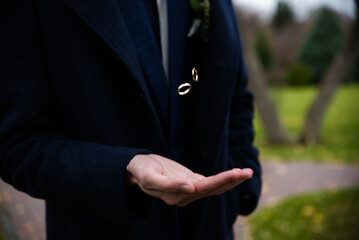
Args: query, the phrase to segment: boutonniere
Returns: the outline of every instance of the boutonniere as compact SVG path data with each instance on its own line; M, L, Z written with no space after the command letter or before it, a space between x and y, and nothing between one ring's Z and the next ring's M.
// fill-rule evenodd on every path
M192 37L194 35L198 32L199 32L201 39L207 42L209 37L210 17L210 4L209 0L191 0L190 2L191 8L195 16L195 18L188 34L188 37Z

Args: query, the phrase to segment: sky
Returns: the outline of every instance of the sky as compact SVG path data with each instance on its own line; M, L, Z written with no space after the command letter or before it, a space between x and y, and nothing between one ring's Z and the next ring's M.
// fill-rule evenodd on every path
M334 9L339 12L344 13L351 17L355 17L355 5L353 0L284 0L292 6L295 10L296 15L299 20L304 19L308 13L312 10L319 7L324 5ZM234 4L238 4L246 8L251 11L258 13L265 17L271 16L277 4L278 0L233 0Z

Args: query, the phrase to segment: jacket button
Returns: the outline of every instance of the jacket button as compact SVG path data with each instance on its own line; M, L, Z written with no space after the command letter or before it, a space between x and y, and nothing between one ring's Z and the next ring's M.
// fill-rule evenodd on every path
M201 153L202 160L203 159L207 159L208 155L209 154L205 151Z

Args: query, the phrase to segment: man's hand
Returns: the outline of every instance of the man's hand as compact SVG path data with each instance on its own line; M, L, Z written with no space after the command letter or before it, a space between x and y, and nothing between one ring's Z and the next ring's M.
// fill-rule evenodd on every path
M132 184L136 184L147 194L153 197L159 198L170 205L184 206L195 200L209 196L215 195L219 195L235 187L247 179L251 178L253 173L252 169L234 169L219 173L219 174L207 177L193 172L187 168L176 162L167 158L153 154L148 155L136 155L130 162L127 167L128 176L127 180Z

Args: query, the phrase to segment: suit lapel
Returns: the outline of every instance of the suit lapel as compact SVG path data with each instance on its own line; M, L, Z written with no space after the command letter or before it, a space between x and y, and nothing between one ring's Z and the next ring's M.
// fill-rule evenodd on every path
M96 0L64 0L74 11L114 52L124 63L127 67L140 87L159 126L162 131L160 116L166 116L167 108L165 104L169 101L159 100L167 94L161 92L167 92L165 78L164 70L157 66L161 64L161 56L154 49L157 48L152 46L155 42L153 34L151 35L150 25L147 22L145 10L138 0L104 0L100 1ZM157 89L154 82L157 78L164 83L154 92L157 100L153 101L153 97L146 81L146 76L149 80L153 89ZM134 41L140 32L145 36L138 41ZM157 101L160 106L160 114L158 114L155 102ZM155 62L155 67L148 65L150 61ZM163 131L162 132L162 140L166 146L165 139ZM142 43L147 46L141 48ZM142 18L137 25L136 21Z
M75 12L115 53L123 61L134 76L138 81L144 93L149 97L149 93L146 86L140 63L126 26L116 0L106 0L102 1L92 0L65 0L68 4Z
M134 43L144 71L149 82L149 84L157 102L160 112L165 122L167 122L168 114L168 86L162 62L162 57L154 36L143 1L144 0L118 0L119 4L132 39Z

